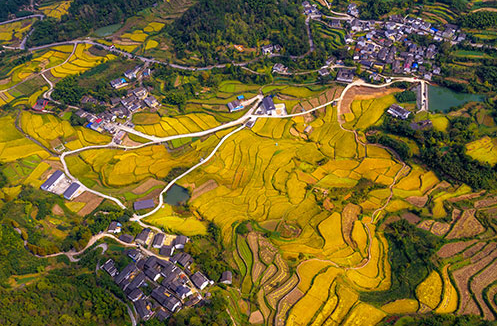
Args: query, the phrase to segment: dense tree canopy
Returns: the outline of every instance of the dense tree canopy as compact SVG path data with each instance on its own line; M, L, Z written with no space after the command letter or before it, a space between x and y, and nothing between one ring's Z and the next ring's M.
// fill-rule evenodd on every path
M269 40L273 43L281 45L288 54L295 55L301 55L308 51L309 47L306 34L305 21L300 5L301 1L265 0L201 0L187 11L169 29L169 34L173 36L177 53L181 56L185 50L200 51L206 62L214 62L214 55L218 46L225 46L231 44L239 44L251 47L256 47L260 45L260 41Z
M71 5L67 14L62 17L61 21L51 18L36 22L34 26L35 30L29 40L30 44L35 45L45 44L53 42L69 40L85 35L91 30L108 25L122 22L126 19L156 2L155 0L75 0Z
M21 7L30 4L30 0L0 0L0 21L7 20L10 14L14 14L14 13L18 12Z

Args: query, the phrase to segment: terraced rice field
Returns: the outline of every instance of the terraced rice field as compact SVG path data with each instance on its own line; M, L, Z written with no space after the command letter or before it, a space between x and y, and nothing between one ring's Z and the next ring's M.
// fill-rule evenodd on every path
M105 144L111 142L111 137L83 127L72 127L69 122L61 119L52 115L42 114L35 114L27 111L23 111L20 120L20 126L24 132L48 148L53 149L55 143L64 145L67 149L72 150L92 145Z
M96 56L92 54L88 51L91 46L90 44L78 44L75 51L73 56L70 58L68 62L62 65L58 66L51 70L52 75L57 78L63 78L69 75L77 74L83 72L92 68L106 61L115 59L116 58L113 54L109 54L104 57Z
M39 11L40 10L48 17L52 17L58 19L59 19L64 15L66 14L72 2L73 1L60 1L62 2L57 2L50 5L44 6L39 7Z
M150 124L150 122L154 122L158 120L145 119L145 117L141 120L140 116L134 120L138 124L135 129L146 134L152 135L160 137L164 137L201 131L213 128L221 124L212 116L202 113L194 113L172 118L166 117L161 118L159 122Z
M466 153L473 158L481 162L485 162L494 165L497 163L497 146L496 140L486 136L482 138L469 143L466 146Z
M34 19L28 19L7 24L0 25L0 45L18 45L27 34L31 28L32 24L36 21L35 17Z
M3 127L0 131L0 162L10 162L37 154L40 158L45 159L51 156L43 148L26 138L15 128L15 121L13 117L9 116L4 116L0 118L0 123Z

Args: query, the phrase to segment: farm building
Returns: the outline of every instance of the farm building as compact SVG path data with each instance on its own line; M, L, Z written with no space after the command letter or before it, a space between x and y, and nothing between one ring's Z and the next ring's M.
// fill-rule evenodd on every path
M112 259L108 259L105 264L102 265L101 268L102 269L106 271L111 277L114 277L118 272L113 260Z
M155 108L155 107L159 106L159 102L158 101L154 96L151 95L144 99L145 104L149 107L151 108Z
M125 77L129 79L132 79L137 78L137 75L141 68L140 66L136 66L135 68L128 70L124 73Z
M201 290L202 290L207 286L209 285L209 281L206 276L201 273L202 272L197 272L191 276L191 280L196 287Z
M160 250L159 254L166 257L171 257L173 255L174 251L174 247L169 245L165 245L161 247Z
M134 206L133 204L135 210L149 209L154 207L155 205L153 199L150 199L146 200L142 200L134 202Z
M128 84L126 80L127 79L122 78L119 78L112 80L110 83L113 88L118 89L127 86Z
M269 55L273 53L274 47L273 45L264 45L264 47L263 45L261 49L263 54L264 55Z
M148 91L147 89L143 87L140 87L135 89L131 92L139 99L144 100L148 95Z
M397 118L404 120L408 118L411 112L396 104L392 104L388 109L387 112L391 115Z
M128 243L132 243L134 239L134 237L128 234L122 234L118 239L124 242Z
M135 239L136 243L144 245L149 243L150 238L152 234L151 233L151 229L149 228L145 228L137 235Z
M227 106L230 112L238 111L239 110L243 109L243 105L241 105L240 101L237 99L227 104Z
M272 98L271 96L266 96L262 101L262 103L263 113L271 115L274 110L276 109Z
M219 283L228 284L228 285L232 284L232 272L230 271L227 271L223 272L221 277L219 281Z
M75 197L82 193L83 190L80 184L76 182L74 182L67 188L63 194L63 195L66 200L71 200Z
M110 233L120 233L121 231L121 227L122 227L121 223L120 223L116 221L112 221L109 226L107 231Z
M174 239L173 244L176 250L177 249L183 249L185 244L189 241L189 238L183 235L179 235Z
M347 83L351 83L353 80L354 76L354 72L353 70L345 69L340 69L337 74L337 81Z
M146 321L147 320L152 316L152 311L149 304L143 299L140 299L136 301L135 300L134 305L136 310L141 319Z
M54 188L58 181L60 181L65 176L63 172L59 170L57 170L41 185L41 189L46 191L50 191Z
M153 242L153 247L156 248L161 248L164 242L165 236L163 233L159 233L155 235Z
M32 108L36 111L43 111L48 103L49 103L49 101L45 99L41 98L37 100L35 104Z

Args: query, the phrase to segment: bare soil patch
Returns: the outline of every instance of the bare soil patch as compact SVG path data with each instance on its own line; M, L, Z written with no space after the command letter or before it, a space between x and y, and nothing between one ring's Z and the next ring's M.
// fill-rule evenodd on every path
M482 249L485 245L485 243L484 242L480 242L476 244L468 249L463 253L463 257L466 259L473 256Z
M290 308L296 304L304 295L304 293L296 287L291 291L291 292L286 295L286 297L279 302L275 320L276 321L275 325L278 326L283 326L286 319L287 318L285 318Z
M194 200L203 194L214 189L218 187L218 185L215 180L211 179L212 180L209 180L203 184L199 186L194 188L190 201L192 201Z
M140 185L131 191L132 193L137 195L145 193L150 189L157 186L164 185L166 183L152 178L150 178L148 179Z
M425 206L428 200L428 196L413 196L406 198L406 201L411 204L420 208Z
M251 324L260 324L264 323L264 318L260 310L258 310L254 312L250 315L249 322Z
M96 208L98 207L103 200L104 199L92 193L86 191L74 199L75 202L83 202L87 204L77 213L80 216L84 216L90 213Z
M451 257L461 252L471 245L475 243L477 240L470 240L472 241L468 241L464 242L462 241L451 243L446 244L440 248L440 249L437 253L438 256L442 258L446 258Z
M490 265L482 272L474 277L470 285L471 290L475 297L483 312L484 319L491 320L495 320L495 316L494 316L483 298L483 290L489 285L495 281L496 277L495 272L497 269L497 261L495 261Z
M453 227L450 233L448 234L447 239L455 239L465 237L472 237L476 235L485 231L485 229L476 218L475 216L476 209L472 209L470 210L464 211L463 215L459 219Z
M137 146L141 145L141 143L131 140L128 136L127 134L121 143L125 146Z
M452 203L461 201L466 200L473 199L479 197L485 193L485 191L480 191L482 192L468 194L459 196L458 197L450 198L448 201Z
M52 209L52 213L59 216L63 216L64 215L64 211L63 210L58 204L55 204Z
M477 209L486 207L495 205L496 203L497 205L497 197L491 197L493 198L489 198L477 201L474 206L477 208Z
M420 222L421 220L421 218L417 215L413 213L407 212L402 215L402 219L403 218L409 222L409 223L414 225Z
M440 236L444 236L450 229L450 224L446 223L439 222L435 222L432 226L431 231L434 235Z
M340 104L339 111L339 115L347 113L352 113L351 109L351 105L354 100L365 100L372 99L388 95L394 93L404 91L399 88L373 88L361 86L354 86L348 90L346 94Z
M491 254L480 260L476 263L469 265L463 267L453 272L453 276L455 280L461 296L460 301L458 312L464 314L479 314L479 310L469 291L469 283L470 278L484 268L497 257L497 252L495 249Z
M342 219L342 232L345 242L350 246L357 249L357 244L353 241L351 237L351 233L353 228L354 222L358 220L358 215L360 214L361 210L360 206L356 205L352 203L348 203L344 208L342 214L341 213Z

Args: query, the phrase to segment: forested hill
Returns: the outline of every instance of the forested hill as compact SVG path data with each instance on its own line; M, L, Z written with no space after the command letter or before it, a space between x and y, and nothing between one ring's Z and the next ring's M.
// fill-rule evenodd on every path
M31 4L29 0L0 0L0 21L2 21L7 20L10 14L13 14L18 13L19 9L23 6Z
M309 48L305 25L305 19L302 13L301 0L201 0L184 13L169 29L169 33L174 39L177 52L180 56L185 46L187 50L199 50L205 57L213 53L218 46L225 46L231 44L238 44L250 47L255 47L263 40L269 40L274 44L280 44L288 54L295 55L305 54Z
M30 45L36 45L47 44L52 42L70 40L85 35L93 29L112 24L118 23L146 8L154 4L157 0L75 0L69 9L68 14L62 17L60 23L54 19L48 19L36 23L34 32L30 39Z

